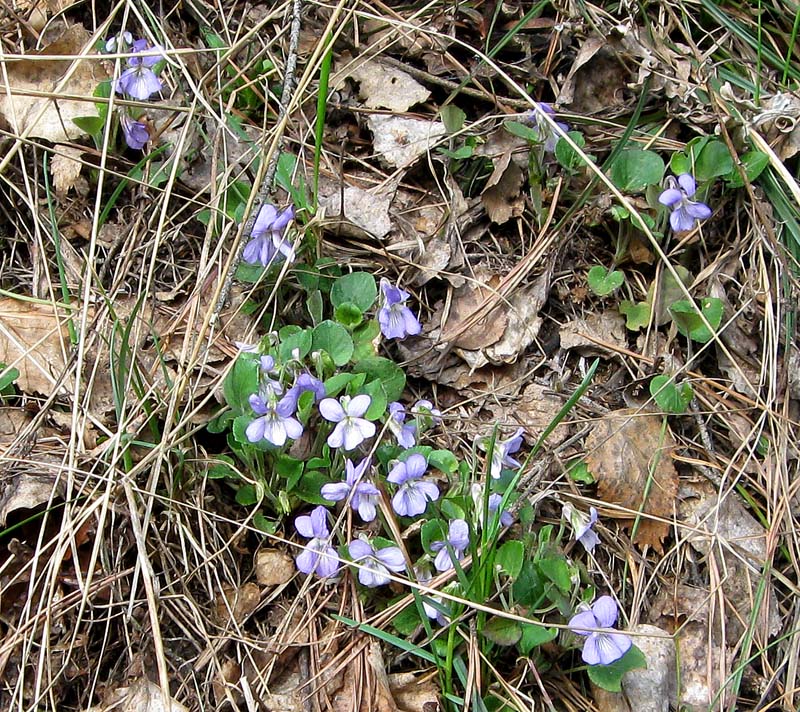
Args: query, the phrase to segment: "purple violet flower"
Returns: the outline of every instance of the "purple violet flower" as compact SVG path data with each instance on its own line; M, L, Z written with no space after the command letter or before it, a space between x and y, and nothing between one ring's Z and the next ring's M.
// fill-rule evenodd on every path
M259 389L259 393L263 398L278 397L283 393L283 387L279 381L271 378L269 376L278 374L278 370L275 367L275 359L270 355L261 355L259 361L259 367L261 382ZM292 414L296 409L296 403L291 408Z
M435 541L431 542L431 550L437 552L434 562L434 566L438 571L443 572L453 568L454 564L451 555L450 549L457 560L463 559L464 553L469 545L469 527L466 521L462 519L450 520L447 538L445 541Z
M543 150L548 153L553 153L556 145L560 137L553 129L547 119L541 115L546 114L550 116L555 116L555 112L550 104L543 102L535 102L535 108L527 113L527 120L534 125L539 135L539 139L543 145ZM565 133L569 131L569 125L565 123L556 121L555 124Z
M310 540L305 546L303 550L296 558L296 564L299 571L306 574L315 573L323 578L333 576L339 569L339 558L335 549L330 542L330 534L327 524L327 509L323 506L319 506L312 510L311 514L297 517L295 521L295 528L300 535Z
M581 636L586 637L582 653L582 660L589 665L608 665L622 658L632 646L632 642L629 637L613 629L618 614L616 601L611 596L602 596L588 609L581 612L572 617L568 624L569 629Z
M302 393L309 391L313 392L315 402L325 398L326 393L324 384L318 379L305 372L298 375L293 386L286 392L286 398L290 398L294 404L295 411L297 407L297 402Z
M684 173L677 177L669 176L666 181L666 188L659 196L658 201L672 210L670 217L670 223L674 231L688 231L693 229L697 221L709 218L712 214L711 208L704 203L690 200L696 192L696 182L692 175Z
M423 594L422 601L422 606L425 613L428 618L435 621L441 626L445 626L449 624L449 619L439 608L444 607L443 598L436 596L428 596ZM425 567L415 567L413 572L418 583L426 585L432 580L432 575L427 566ZM429 600L434 602L437 606L432 605Z
M431 401L424 399L420 399L412 406L411 413L419 419L431 420L429 426L426 422L426 429L442 422L442 415L440 410L434 407Z
M509 456L518 451L522 444L522 438L523 428L519 428L513 435L504 440L496 439L492 450L491 477L494 479L499 479L502 473L503 467L513 468L517 468L521 466L520 462ZM488 452L491 441L491 437L480 437L476 442L479 448L485 452Z
M163 83L151 68L164 58L164 49L158 45L150 47L146 38L134 41L132 48L132 54L127 60L128 67L115 82L115 92L123 93L135 99L142 101L149 99L151 95L160 91Z
M391 284L385 279L381 279L380 286L382 297L382 303L377 316L383 336L388 339L395 338L402 339L409 335L418 335L422 329L420 322L414 314L404 303L411 297L409 293Z
M124 111L120 113L120 124L122 128L125 141L129 148L136 150L142 150L151 138L145 124L130 118Z
M249 424L246 429L246 436L251 443L256 443L263 439L278 447L283 446L289 438L296 439L303 434L303 425L293 417L295 411L290 400L285 397L276 403L275 397L264 398L261 394L253 394L248 398L251 407L258 417Z
M370 466L370 458L365 458L355 467L350 459L345 459L346 480L341 482L322 485L321 496L328 501L336 502L346 499L349 495L351 508L356 511L364 522L370 522L375 519L377 512L376 505L380 497L380 490L368 479L363 476Z
M398 402L393 402L388 405L389 415L388 426L396 438L399 445L406 449L414 447L416 443L416 433L417 427L415 422L405 423L406 417L406 412L404 406Z
M294 209L291 205L282 211L278 211L273 205L265 203L260 208L251 233L250 239L243 252L243 260L250 264L260 264L266 267L271 265L280 253L288 262L292 262L295 258L294 248L284 238L285 232L288 225L294 217Z
M373 587L384 585L390 582L390 571L397 573L404 571L406 567L405 559L401 550L397 547L392 546L377 550L366 538L358 538L349 543L348 548L350 556L354 563L360 564L358 579L364 586Z
M439 496L439 490L434 482L422 479L427 469L428 465L426 458L417 452L408 457L406 461L400 461L395 464L387 477L387 481L398 485L398 489L392 499L392 506L397 515L411 517L423 514L429 501L436 501Z
M336 424L334 429L327 438L328 445L332 448L342 447L347 451L352 450L365 440L374 436L376 431L376 426L371 422L361 417L368 411L371 401L370 396L364 394L353 397L343 396L338 400L332 398L325 398L320 402L319 407L320 412L325 419Z
M488 507L490 513L496 513L499 509L502 503L503 497L500 493L494 493L489 496ZM513 515L507 510L502 510L500 513L500 524L505 527L508 527L512 525L514 521Z
M484 523L484 486L476 482L471 485L471 496L476 514L477 527L482 528ZM489 514L492 515L497 512L502 503L503 495L497 493L489 494L488 505ZM514 519L509 511L503 510L500 514L500 524L506 527L513 524Z

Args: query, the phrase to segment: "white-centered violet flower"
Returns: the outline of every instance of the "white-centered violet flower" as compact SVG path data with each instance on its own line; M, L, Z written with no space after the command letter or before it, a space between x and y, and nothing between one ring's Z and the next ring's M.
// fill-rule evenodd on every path
M321 496L328 501L336 502L350 498L349 503L352 509L356 511L364 522L370 522L375 519L377 512L377 503L380 497L380 491L369 479L365 478L365 473L370 466L370 458L365 458L355 467L350 459L345 460L345 467L346 477L344 482L332 483L323 485L321 489Z
M303 550L296 558L296 564L299 571L306 574L314 573L323 578L333 576L339 569L339 558L335 549L330 543L330 534L327 524L327 509L323 506L317 506L310 515L298 516L295 521L295 528L300 535L310 540L305 546Z
M258 417L248 425L245 432L248 439L251 443L257 443L263 439L278 447L283 446L289 438L296 439L303 434L303 425L293 417L295 412L292 402L285 398L277 401L275 397L265 393L266 398L261 394L253 394L248 398L251 407Z
M544 151L548 153L553 153L560 137L553 129L550 123L541 115L546 114L551 117L555 115L555 111L550 104L543 102L535 102L535 108L527 113L527 119L535 128L539 136ZM565 133L569 131L569 125L565 123L556 121L555 124Z
M323 417L330 422L336 423L334 430L328 435L327 442L331 448L343 447L344 450L349 451L354 449L365 440L374 436L376 432L376 425L362 417L367 411L371 403L370 396L364 394L353 397L343 396L338 400L331 398L325 398L319 404L319 410Z
M368 587L376 587L390 583L390 572L399 573L405 570L406 566L405 559L400 548L392 546L376 549L366 538L358 538L349 543L348 548L351 559L360 565L358 572L358 578L360 583Z
M666 180L666 188L659 196L658 201L671 209L670 223L674 231L688 231L693 229L697 221L709 218L713 213L706 203L690 200L696 192L696 182L692 175L685 173L677 177L669 176Z
M265 202L260 208L248 242L242 254L243 260L250 264L260 264L265 267L270 266L281 254L289 263L295 259L295 252L290 243L286 241L285 236L286 229L294 216L294 209L291 205L282 211L278 211L275 206Z
M391 402L388 407L388 425L389 429L395 436L399 445L406 449L414 447L416 443L416 435L417 427L414 421L406 423L406 411L403 405L398 402Z
M440 596L428 596L423 594L421 600L423 609L426 615L429 619L434 620L441 626L445 626L449 624L449 617L440 609L447 607ZM427 566L423 567L414 567L414 574L418 583L425 585L429 584L432 579L432 574ZM429 600L436 604L432 605Z
M293 403L296 411L298 398L305 392L313 392L315 402L322 400L326 394L324 384L318 379L305 372L297 376L294 384L286 393L285 397L290 399Z
M381 304L377 316L382 334L386 339L395 338L402 339L409 335L418 335L422 329L420 322L414 314L405 304L410 297L409 293L391 284L385 278L380 281L380 288L382 296Z
M500 478L504 467L515 469L521 467L520 462L510 456L519 450L523 441L522 436L523 428L519 428L513 435L504 440L496 439L492 449L491 476L494 480ZM491 442L491 437L480 437L475 441L479 448L485 452L488 452Z
M575 540L581 543L587 552L592 553L599 540L598 535L592 530L598 519L598 514L595 507L590 507L589 517L573 507L570 503L562 505L562 515L565 520L569 522L573 530Z
M115 82L115 92L123 93L135 99L142 101L149 99L151 95L160 91L163 83L151 68L164 58L164 49L158 45L150 46L146 39L139 39L133 43L131 56L127 60L128 67Z
M398 485L398 489L392 499L392 507L398 515L411 517L423 514L429 501L436 501L439 496L439 490L434 482L423 479L428 466L426 458L417 452L408 457L406 461L398 461L392 468L387 478L388 482Z
M119 115L121 127L126 144L132 149L141 151L151 138L146 125L129 117L123 110Z
M569 629L579 635L586 637L583 648L582 657L583 661L589 665L608 665L622 658L632 646L631 638L613 629L618 614L617 605L614 599L609 596L601 596L590 608L579 613L572 617L568 624Z
M463 559L465 551L469 545L469 527L466 521L462 519L456 519L450 521L446 540L435 541L431 542L431 550L437 552L434 562L434 566L438 571L443 572L448 570L454 567L453 556L458 560Z
M126 51L133 43L133 39L132 35L128 30L117 35L112 36L105 42L104 51L108 53L114 53L118 50L122 52Z

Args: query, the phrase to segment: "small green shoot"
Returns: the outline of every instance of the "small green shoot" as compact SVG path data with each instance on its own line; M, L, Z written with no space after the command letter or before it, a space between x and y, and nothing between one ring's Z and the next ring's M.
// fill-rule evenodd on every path
M687 382L677 385L673 377L665 375L658 375L651 380L649 388L651 395L660 409L666 413L679 415L683 414L694 396L691 384Z

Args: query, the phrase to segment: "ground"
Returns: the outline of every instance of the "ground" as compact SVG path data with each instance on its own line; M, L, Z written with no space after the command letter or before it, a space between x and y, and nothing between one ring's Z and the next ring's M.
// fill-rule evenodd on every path
M726 0L651 4L527 2L417 3L148 4L22 0L2 9L0 225L0 708L19 710L604 710L793 710L798 706L800 648L797 299L800 246L798 6L788 3L738 5Z

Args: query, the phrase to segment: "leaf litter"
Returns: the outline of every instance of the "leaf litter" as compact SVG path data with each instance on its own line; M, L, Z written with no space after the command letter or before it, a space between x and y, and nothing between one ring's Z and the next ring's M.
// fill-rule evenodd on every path
M591 208L579 206L549 248L537 251L536 230L547 218L559 158L548 159L548 175L532 181L530 145L497 126L515 110L531 110L490 62L461 54L464 40L495 42L497 29L477 8L361 19L363 35L334 50L339 119L339 141L322 147L318 253L383 274L401 273L420 301L424 333L397 346L417 391L447 409L447 440L470 442L477 429L524 427L531 443L549 426L596 356L600 361L592 386L545 443L541 464L564 456L563 473L581 456L596 482L548 481L535 500L546 518L563 490L601 509L603 545L591 563L621 592L632 556L644 574L623 603L636 625L652 670L625 674L627 703L593 690L594 702L604 709L666 709L666 701L696 710L754 695L746 680L763 677L765 698L792 700L797 679L773 649L797 589L796 571L774 546L794 546L780 517L798 461L785 436L796 419L797 369L772 363L773 297L786 287L770 276L777 244L764 251L761 227L736 217L738 261L726 260L727 236L712 222L679 246L611 217L613 201L602 195ZM99 226L85 192L70 189L94 177L85 157L96 149L70 119L92 112L94 90L111 66L94 52L66 79L72 56L86 55L91 32L74 23L62 38L38 51L64 60L36 59L35 51L9 64L0 113L18 134L61 144L51 164L59 208L69 199L87 224L72 218L67 286L77 292L89 279L93 302L54 306L5 298L0 306L0 363L20 370L3 465L12 467L2 518L68 500L56 472L69 471L68 486L85 505L49 528L35 526L3 549L2 611L6 619L24 615L23 599L8 597L32 585L25 561L41 560L65 601L81 580L86 601L107 603L109 588L132 609L136 625L114 627L141 654L109 641L69 674L88 690L90 669L107 678L81 709L186 709L215 704L252 708L254 687L264 709L303 709L313 694L334 709L425 710L442 703L435 677L392 649L333 623L328 613L360 611L357 600L326 601L331 589L294 590L293 551L279 528L267 548L229 492L196 474L220 444L183 427L207 423L226 363L245 333L254 340L303 311L299 296L251 318L257 287L245 286L212 338L207 329L214 303L209 287L221 256L207 217L194 219L228 187L226 170L241 178L257 170L259 144L275 118L266 110L254 119L235 102L253 85L273 91L270 81L250 78L256 58L239 51L233 76L208 53L177 55L176 104L200 87L203 100L175 125L170 108L158 109L164 140L189 147L171 181L158 183L157 156L124 189L111 221ZM711 86L693 48L658 31L587 8L598 34L587 34L580 18L523 17L514 3L503 3L496 15L513 35L498 56L519 85L537 84L536 96L574 113L592 154L605 156L646 86L648 107L669 113L664 132L637 133L636 139L666 155L719 124L700 90ZM730 101L785 161L797 154L797 104L788 92L766 96L757 108L728 84L712 97ZM727 327L706 350L677 334L669 306L685 296L654 246L659 243L693 297L722 299ZM692 414L664 415L631 395L664 365L688 376L697 396ZM32 234L49 233L39 206L22 201L12 207L22 218L4 255L4 287L23 295L32 290L24 246ZM584 274L597 265L626 272L625 299L645 309L637 324L614 297L591 295ZM68 607L48 633L20 619L43 648L67 649L67 629L97 644L97 629ZM30 701L38 671L19 656L23 640L2 630L9 684ZM249 138L217 164L204 147L227 145L228 127L208 107L234 104ZM296 168L309 184L312 147L299 111L289 118ZM56 540L71 530L78 556L69 565L53 563L39 542ZM449 94L465 112L465 129L453 138L439 119ZM750 634L760 650L736 691L729 682ZM575 165L560 174L573 200L591 179L588 169ZM111 482L136 484L136 495L126 500L108 486L99 519L91 495ZM151 655L168 657L175 698L161 690ZM66 316L93 323L87 343L70 345ZM115 262L114 244L121 250L115 281L99 280L91 260ZM43 250L47 288L58 291L58 267L50 244ZM587 710L593 701L557 675L546 675L548 690L570 690ZM508 666L507 687L535 697L520 668ZM152 571L171 594L149 599L140 581ZM262 35L281 25L270 9L253 12ZM201 47L200 33L186 39L164 20L173 46ZM117 177L132 168L133 155L107 153ZM627 196L638 211L655 215L652 195ZM66 709L78 708L61 682L50 688ZM133 412L120 419L120 383L122 374ZM161 619L161 634L142 625L152 604ZM720 486L697 480L697 472L726 472ZM305 62L324 34L304 33ZM166 424L163 445L145 432L155 421ZM718 183L711 195L725 212L732 206ZM90 368L74 383L76 350ZM121 353L130 354L127 373L111 371ZM190 669L200 659L207 674L200 686ZM671 670L670 643L677 645L680 675ZM782 333L782 347L796 361L792 340ZM30 420L40 406L49 430ZM88 381L93 398L73 403ZM231 18L211 17L223 35ZM205 145L194 135L198 124L211 137ZM555 647L543 669L558 670ZM316 8L305 19L314 24L326 16ZM39 463L39 472L24 472L26 458ZM60 84L66 98L42 96ZM39 587L30 604L43 612ZM148 295L134 308L128 293ZM69 456L52 459L53 442ZM210 89L215 73L229 84ZM448 157L445 146L470 159Z

